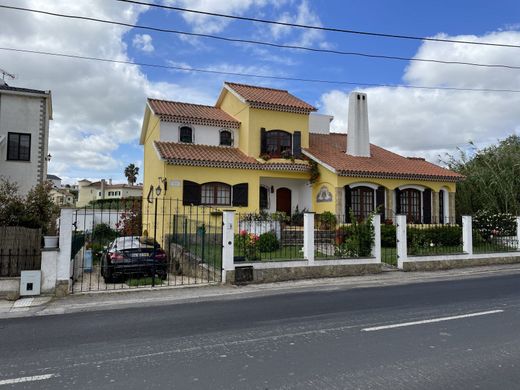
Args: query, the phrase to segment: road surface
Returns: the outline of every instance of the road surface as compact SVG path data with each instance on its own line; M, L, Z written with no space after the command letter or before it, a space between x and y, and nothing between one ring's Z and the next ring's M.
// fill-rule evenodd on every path
M330 389L507 389L520 388L520 274L385 287L350 289L339 287L332 291L310 291L263 297L182 304L0 320L0 388L31 389Z

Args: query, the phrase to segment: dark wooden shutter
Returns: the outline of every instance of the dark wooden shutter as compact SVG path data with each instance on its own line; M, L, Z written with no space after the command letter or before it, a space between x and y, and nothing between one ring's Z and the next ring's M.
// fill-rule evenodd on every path
M267 153L266 134L266 130L265 128L261 128L261 154L263 154Z
M183 205L200 205L201 201L201 186L194 182L183 180Z
M395 206L396 214L401 214L401 191L397 188L394 190L395 194L395 202L396 202Z
M432 195L432 191L429 189L425 189L423 193L423 223L430 224L432 221L432 216L431 211L432 213L431 205Z
M301 158L301 131L295 131L293 134L293 156L296 158Z
M350 214L352 202L351 195L351 189L349 186L345 186L344 188L345 194L345 219L346 223L350 223L351 221Z
M381 186L380 185L376 191L376 204L377 212L381 214L381 221L383 222L385 219L385 188Z
M242 183L233 186L233 200L232 205L235 206L247 207L248 205L248 183Z

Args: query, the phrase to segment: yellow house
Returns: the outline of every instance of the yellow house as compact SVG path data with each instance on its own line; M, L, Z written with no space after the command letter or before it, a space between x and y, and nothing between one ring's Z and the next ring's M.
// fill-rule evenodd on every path
M430 163L421 158L403 157L369 143L367 95L354 91L350 96L348 134L330 133L329 129L332 116L316 114L316 108L283 90L226 82L214 106L209 106L152 99L147 100L139 144L144 145L144 198L151 187L160 186L168 191L160 196L178 200L183 206L206 205L222 209L232 209L242 212L284 212L289 215L297 211L307 210L319 213L327 211L343 216L347 221L350 209L357 218L365 216L379 208L387 220L397 213L404 213L415 223L445 222L454 216L456 182L462 179L461 175Z

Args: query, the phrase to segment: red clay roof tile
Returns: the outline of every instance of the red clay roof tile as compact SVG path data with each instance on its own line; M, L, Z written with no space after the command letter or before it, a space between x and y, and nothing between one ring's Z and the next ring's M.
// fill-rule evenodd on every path
M464 176L421 159L404 157L372 144L370 146L371 157L359 157L346 155L347 134L331 133L332 134L310 134L310 147L305 151L311 156L335 169L341 176L418 179L455 182L463 180Z
M202 105L171 101L152 99L147 99L154 113L160 116L162 120L174 122L203 125L236 128L240 128L240 122L219 108L211 106Z
M316 111L316 108L291 94L286 90L275 89L242 84L227 82L224 83L239 95L253 108L268 109L279 111L300 113L307 114L312 111Z
M277 163L273 162L263 163L245 154L237 148L194 144L189 144L161 141L155 141L154 144L161 158L169 163L176 165L184 165L214 167L267 170L300 171L308 171L310 166L306 163L301 163L297 162L293 163Z

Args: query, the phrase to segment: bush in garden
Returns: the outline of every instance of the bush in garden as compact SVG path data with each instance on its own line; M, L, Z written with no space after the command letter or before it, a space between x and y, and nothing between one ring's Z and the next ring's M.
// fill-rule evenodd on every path
M268 233L261 234L258 241L258 245L259 251L264 253L267 252L271 252L276 250L279 249L280 245L279 241L275 233L273 232L266 232Z
M407 237L408 245L412 253L420 248L447 247L453 247L462 245L462 229L460 226L446 225L438 225L440 226L435 226L423 228L415 227L409 227L407 230Z
M489 211L482 210L477 212L473 218L472 225L473 225L473 229L478 231L483 240L488 241L497 236L516 236L516 219L512 214L506 213L493 213Z
M395 248L396 246L396 226L391 224L382 224L381 227L381 246L384 247L391 247Z
M326 211L319 215L319 228L323 230L330 230L335 228L337 222L337 218L336 217L333 213Z
M115 239L118 235L117 231L111 228L108 224L100 223L95 226L92 232L92 240L102 245L107 244Z
M341 244L335 246L335 254L339 256L358 257L367 257L371 255L373 245L375 236L374 230L372 222L373 214L370 214L364 221L358 222L351 211L351 218L352 222L349 226L342 227L340 231L345 235L345 241Z
M260 259L258 241L259 243L259 236L253 233L249 233L245 230L241 230L239 234L235 236L235 247L239 252L243 251L245 259L249 261L255 261Z

